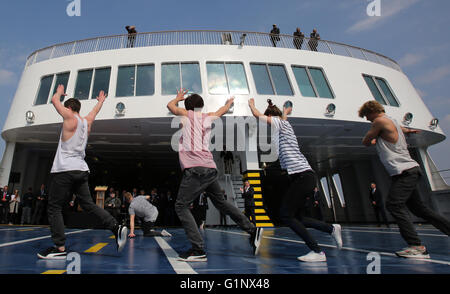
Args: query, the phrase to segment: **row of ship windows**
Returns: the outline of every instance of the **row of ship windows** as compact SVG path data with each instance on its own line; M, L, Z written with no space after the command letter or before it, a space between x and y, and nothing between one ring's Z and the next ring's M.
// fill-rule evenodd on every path
M243 64L234 62L206 62L207 74L207 84L209 94L226 95L244 95L249 94L247 78ZM149 96L155 94L155 64L139 64L135 65L119 66L116 85L116 97ZM175 95L177 89L182 88L188 89L190 93L202 94L202 86L199 63L162 63L161 68L161 85L162 95ZM284 65L276 64L250 63L251 70L257 93L261 95L277 95L292 96L294 93ZM307 97L334 98L334 94L322 68L292 65L292 70L302 96ZM108 94L111 74L111 67L78 70L77 78L73 97L82 100L95 98L102 89ZM70 72L63 72L42 77L34 105L40 105L50 103L50 98L56 91L57 85L62 84L67 88ZM399 106L398 102L386 80L368 75L362 75L374 98L384 105Z

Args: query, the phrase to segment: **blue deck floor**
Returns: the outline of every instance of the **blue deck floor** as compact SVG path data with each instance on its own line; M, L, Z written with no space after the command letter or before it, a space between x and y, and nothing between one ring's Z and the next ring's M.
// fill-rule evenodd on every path
M305 254L309 251L302 241L288 228L265 229L260 254L256 257L252 255L248 242L248 235L235 228L207 228L204 233L209 261L201 263L185 263L176 261L177 253L191 248L181 228L168 228L173 237L153 238L143 237L141 231L137 231L138 237L129 240L123 252L118 254L115 249L115 244L111 232L104 230L89 230L67 229L67 250L79 253L81 262L81 273L117 274L121 273L138 274L173 274L180 273L225 274L366 274L367 267L372 260L367 260L368 252L378 252L381 257L380 269L382 274L450 274L450 242L449 237L429 226L418 226L418 231L431 256L431 260L425 261L404 259L394 256L393 252L406 246L396 227L391 229L365 226L343 226L344 249L340 251L336 249L330 236L313 230L311 231L327 254L327 263L310 264L297 261L296 257ZM36 253L52 245L48 227L15 226L0 226L0 274L8 274L64 273L70 261L47 261L38 259ZM98 251L89 253L85 251L93 247Z

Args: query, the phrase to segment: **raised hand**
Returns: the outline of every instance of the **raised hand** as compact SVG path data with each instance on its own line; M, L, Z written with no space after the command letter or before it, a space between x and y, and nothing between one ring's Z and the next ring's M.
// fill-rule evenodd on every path
M230 97L226 102L226 104L232 104L234 101L235 97L233 96L234 97Z
M183 88L182 88L178 90L177 89L177 94L176 99L180 101L184 100L185 99L184 97L188 92L189 91Z
M254 98L250 98L252 99L249 99L248 103L251 108L255 107L255 103Z
M61 96L65 96L68 94L65 94L64 89L64 85L60 84L59 84L57 88L57 90L55 94L56 95Z
M107 95L102 89L99 93L99 95L95 98L100 102L104 102L105 98L106 100Z

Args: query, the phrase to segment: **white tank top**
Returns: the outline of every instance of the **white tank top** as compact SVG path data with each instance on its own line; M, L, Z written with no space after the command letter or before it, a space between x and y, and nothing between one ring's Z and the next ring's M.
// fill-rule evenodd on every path
M398 134L398 139L395 144L384 140L380 137L377 138L376 145L376 149L378 153L380 159L390 176L400 175L401 173L406 170L420 165L416 161L412 159L409 152L407 148L407 144L406 139L400 126L395 119L388 116L385 116L393 122L397 130Z
M71 138L64 142L62 140L62 130L61 132L58 146L51 171L51 173L54 173L70 171L89 171L89 168L87 164L84 159L85 157L85 150L88 138L88 126L86 118L80 119L77 115L76 117L78 121L77 128L75 132Z

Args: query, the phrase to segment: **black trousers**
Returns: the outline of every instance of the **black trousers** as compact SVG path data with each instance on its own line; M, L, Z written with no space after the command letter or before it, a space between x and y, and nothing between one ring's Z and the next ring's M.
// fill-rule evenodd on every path
M80 205L85 212L92 213L97 216L101 224L106 228L114 232L118 224L114 217L113 217L105 210L96 205L93 200L89 191L88 180L89 172L85 171L70 171L68 172L54 173L52 179L49 196L48 207L48 218L53 242L57 246L64 246L66 238L64 231L63 209L71 199L74 193L77 197Z
M415 215L425 220L447 235L450 235L450 222L444 217L438 214L426 206L421 199L417 188L417 184L421 176L420 168L416 167L402 172L404 173L392 177L392 183L386 203L386 207L396 221L399 227L401 235L408 245L414 246L421 245L421 241L409 216L408 209Z
M373 205L373 207L377 221L378 224L381 224L381 218L382 220L386 226L390 226L389 225L387 218L386 212L382 203L377 204L379 205Z
M199 194L205 191L215 207L221 212L230 216L233 221L243 230L249 233L255 231L255 226L241 213L237 207L226 201L218 180L218 173L216 169L203 167L191 167L183 170L183 176L181 181L175 206L175 210L186 233L187 237L192 244L193 248L204 249L204 241L200 233L194 218L189 208L190 204L197 198Z
M317 252L317 253L322 251L314 238L309 233L306 228L312 228L331 234L333 230L333 226L318 220L304 216L306 201L307 196L313 197L313 190L316 186L316 177L314 172L310 171L289 175L290 184L286 193L283 197L281 206L280 217L284 224L290 227L299 237L303 239L308 247L313 251Z
M254 210L254 206L248 205L246 205L245 208L244 213L251 222L256 225L256 222Z

